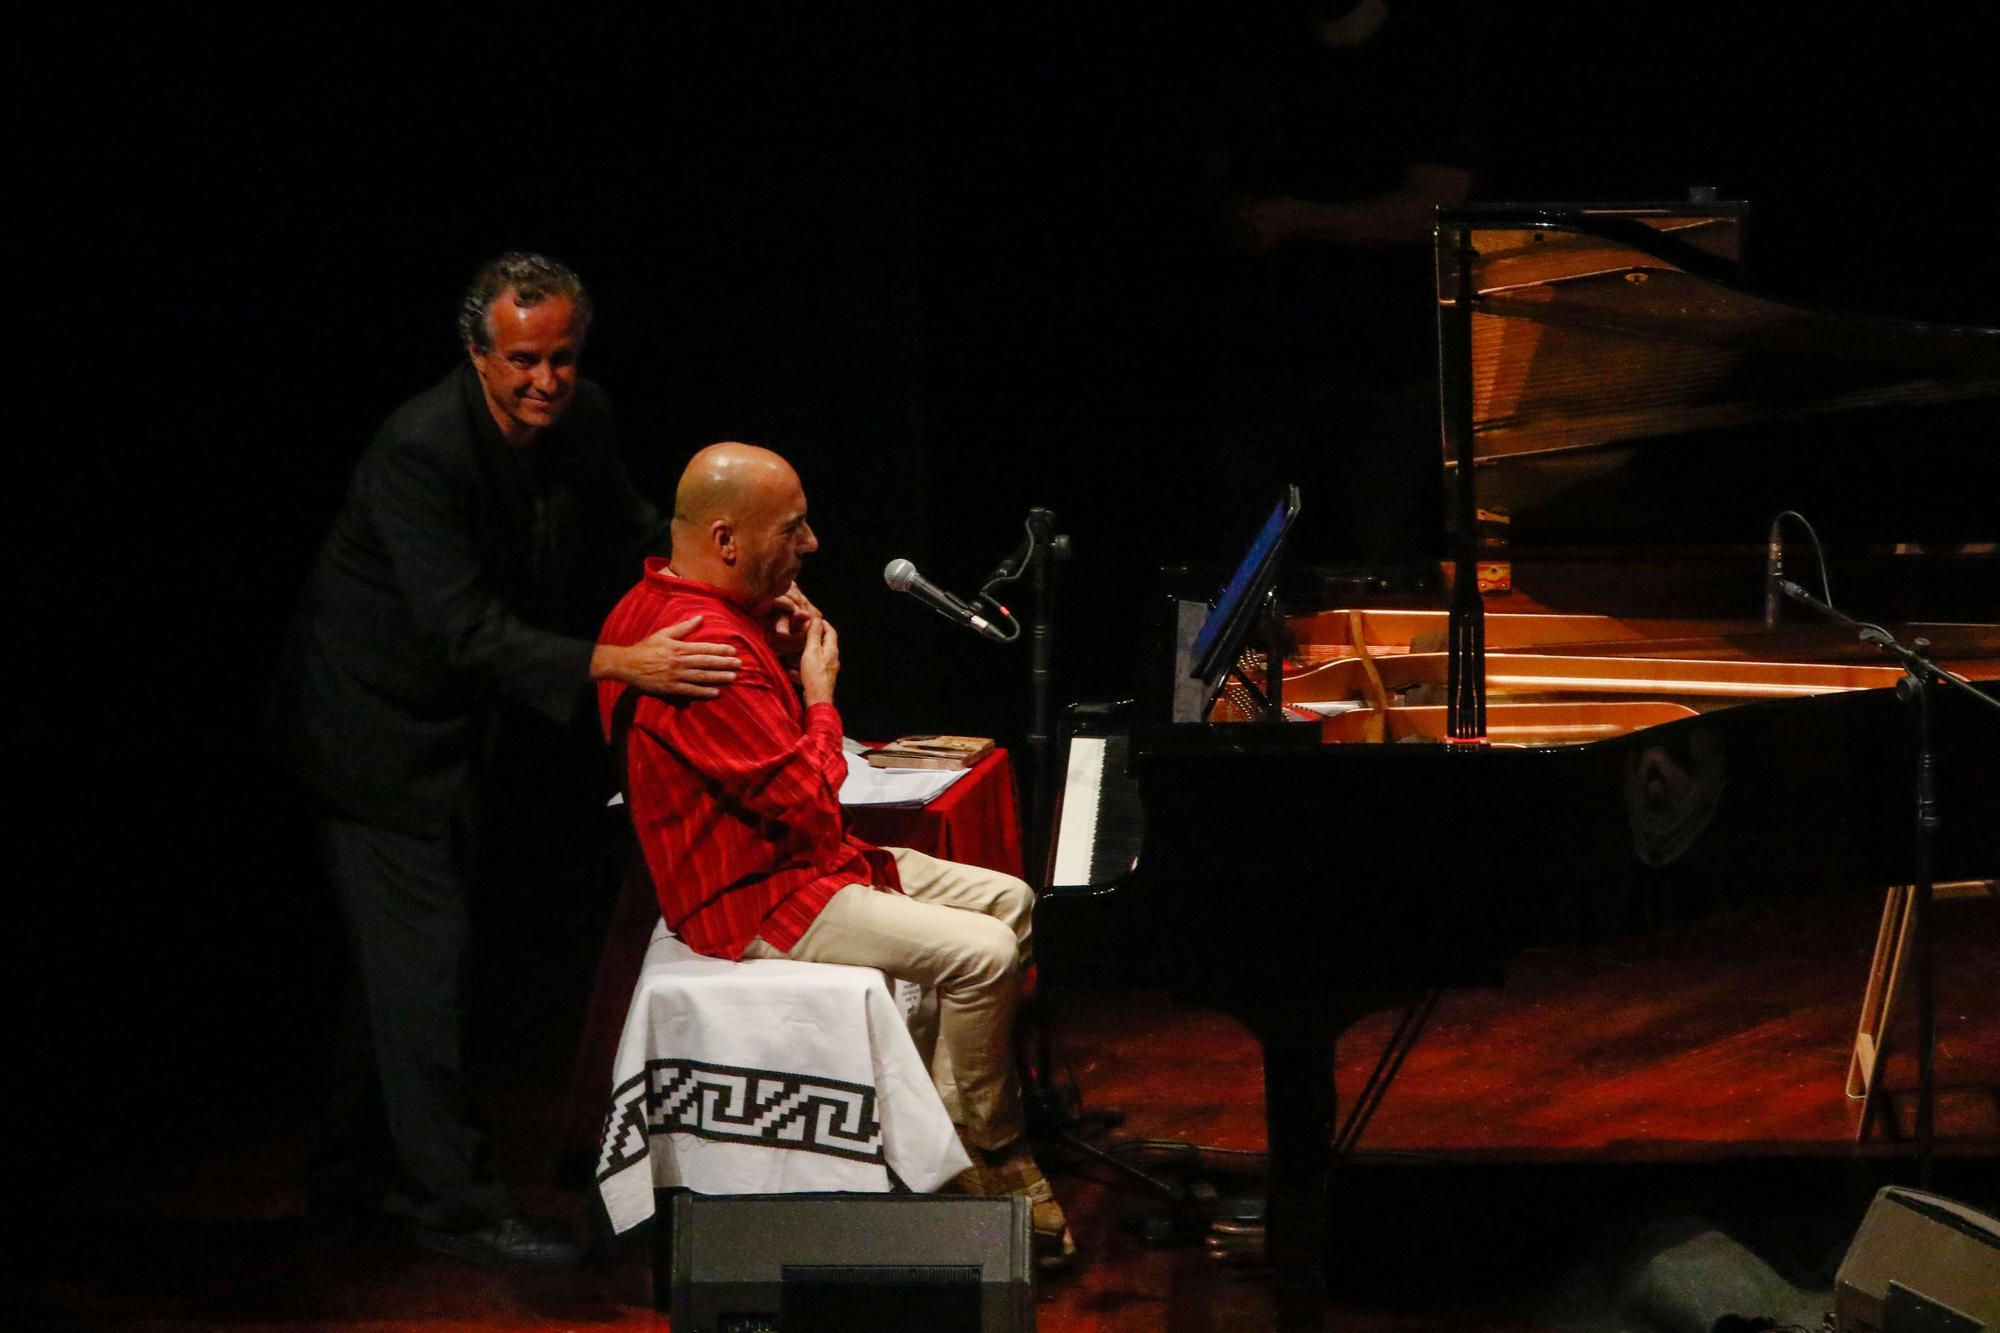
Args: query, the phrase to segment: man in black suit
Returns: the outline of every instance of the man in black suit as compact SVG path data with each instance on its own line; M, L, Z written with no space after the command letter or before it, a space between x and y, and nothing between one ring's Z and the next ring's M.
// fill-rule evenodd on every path
M537 255L509 254L481 269L465 295L459 322L467 361L389 416L365 452L306 584L274 686L269 729L278 758L314 794L321 853L351 935L359 974L342 1041L342 1073L312 1183L317 1204L406 1218L423 1244L489 1263L574 1264L580 1251L554 1227L519 1216L485 1163L485 1139L473 1123L462 1074L462 1003L476 778L495 709L515 704L563 722L588 703L587 681L610 678L656 693L712 698L736 673L733 649L687 640L700 620L683 621L622 650L594 643L603 614L649 553L665 550L666 522L630 485L614 447L612 415L603 391L576 371L592 310L587 291L568 268Z

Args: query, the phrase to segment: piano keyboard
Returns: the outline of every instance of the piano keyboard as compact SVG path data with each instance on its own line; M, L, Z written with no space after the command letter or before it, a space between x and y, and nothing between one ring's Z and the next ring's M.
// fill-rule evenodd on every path
M1051 864L1050 886L1055 889L1105 886L1119 882L1130 872L1142 848L1143 821L1137 786L1127 771L1127 737L1074 735L1069 742L1067 764Z

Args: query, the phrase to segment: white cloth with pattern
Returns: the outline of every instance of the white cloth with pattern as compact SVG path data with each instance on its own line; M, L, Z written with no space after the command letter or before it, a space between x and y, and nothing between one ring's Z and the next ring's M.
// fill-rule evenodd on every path
M612 1101L596 1175L612 1225L620 1233L653 1216L655 1188L683 1187L707 1194L891 1190L898 1180L913 1191L932 1192L970 1164L908 1027L917 988L889 981L876 969L778 960L727 961L696 954L660 924L656 927L624 1026L614 1073Z

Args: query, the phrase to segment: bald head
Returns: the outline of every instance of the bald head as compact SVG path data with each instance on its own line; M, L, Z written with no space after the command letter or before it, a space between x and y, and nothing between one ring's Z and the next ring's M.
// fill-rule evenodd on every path
M677 486L672 527L672 566L680 576L715 585L740 603L761 611L792 585L803 557L818 547L806 518L806 502L798 476L782 456L758 446L726 441L702 449L690 460Z
M753 492L787 482L797 485L796 475L782 456L758 446L736 442L722 442L705 447L693 456L680 478L675 495L674 522L701 524L711 518L738 512L747 499L754 499Z

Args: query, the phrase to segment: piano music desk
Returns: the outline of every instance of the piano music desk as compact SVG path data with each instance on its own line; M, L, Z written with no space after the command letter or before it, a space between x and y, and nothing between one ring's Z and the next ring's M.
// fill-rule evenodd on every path
M1904 967L1908 957L1915 904L1911 885L1892 885L1887 892L1847 1076L1846 1094L1862 1103L1856 1130L1856 1140L1867 1141L1878 1118L1881 1086L1877 1076L1888 1049L1888 1036L1896 1001L1906 987ZM1932 885L1932 902L1973 898L2000 898L2000 880L1957 880Z

